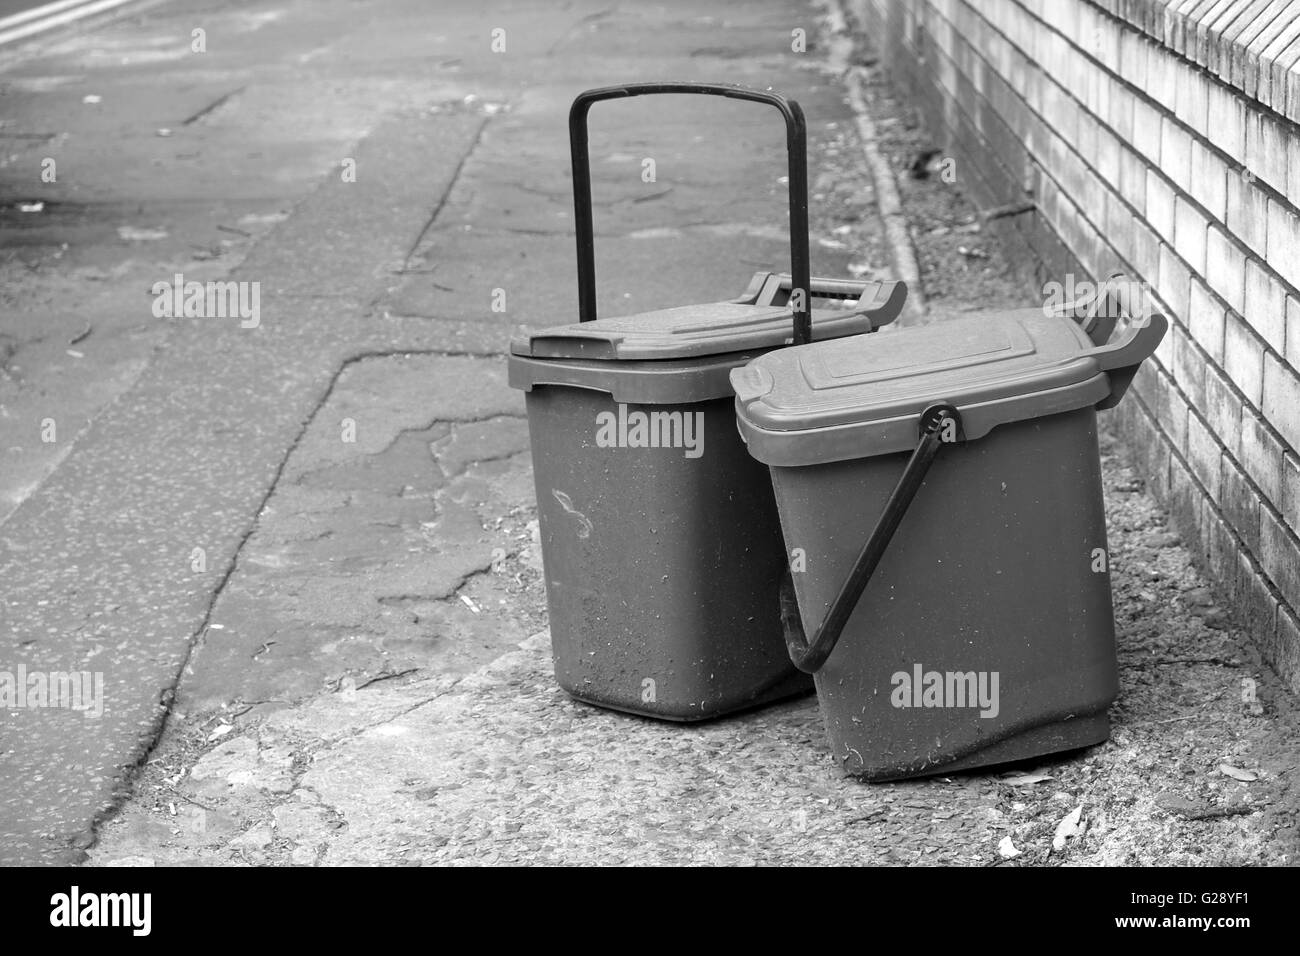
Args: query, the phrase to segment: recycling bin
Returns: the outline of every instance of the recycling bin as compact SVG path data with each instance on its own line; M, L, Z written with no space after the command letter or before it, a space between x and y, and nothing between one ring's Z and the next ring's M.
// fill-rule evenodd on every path
M769 466L787 547L804 549L807 565L782 583L788 650L799 669L813 674L832 753L849 774L873 780L899 779L1013 761L1098 743L1108 736L1107 709L1119 689L1095 411L1118 403L1140 363L1154 351L1165 331L1165 318L1155 314L1132 318L1115 344L1096 345L1072 318L1031 309L771 352L732 372L739 426L751 455Z
M570 117L578 243L579 323L523 333L511 343L509 382L525 391L555 671L560 687L581 701L647 716L682 721L711 717L813 689L786 656L779 606L779 583L787 562L767 469L748 456L737 432L728 373L765 352L797 342L868 333L895 319L903 305L907 288L900 282L862 282L809 278L804 127L798 105L776 94L701 84L645 84L587 91L575 101ZM737 299L612 318L596 318L585 117L594 101L650 93L705 93L776 105L786 119L790 174L791 274L758 273ZM840 308L810 310L811 298L845 299Z

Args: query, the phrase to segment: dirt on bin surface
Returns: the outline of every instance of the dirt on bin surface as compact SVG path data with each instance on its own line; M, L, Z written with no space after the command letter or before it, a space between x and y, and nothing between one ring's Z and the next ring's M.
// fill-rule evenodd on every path
M1297 854L1296 700L1261 660L1229 607L1220 605L1103 419L1102 449L1121 681L1108 743L1019 766L890 784L864 784L841 776L825 742L815 699L805 698L702 725L672 725L604 711L567 699L551 677L541 573L528 490L532 479L515 407L504 405L483 421L458 423L455 408L433 421L393 422L393 440L372 452L387 463L369 467L303 459L286 468L311 515L296 525L268 520L250 543L250 557L267 556L264 574L284 573L276 563L348 534L350 504L377 493L391 498L390 530L419 558L419 535L402 512L401 499L426 496L461 508L459 529L482 564L447 567L447 587L421 604L387 593L399 615L362 622L340 621L336 653L346 659L345 631L363 626L379 636L352 677L306 692L313 674L289 673L298 689L288 702L192 700L142 770L133 799L102 827L90 864L658 864L1131 865L1290 864ZM992 237L970 227L971 208L955 183L908 177L906 168L927 143L877 81L869 86L874 117L899 180L935 320L990 307L1034 304L1039 297L1013 274ZM362 368L343 381L320 418L328 423L366 403L429 406L380 395L376 381L417 389L431 377L401 363ZM402 437L429 446L441 472L427 483L393 488L387 478ZM476 650L450 660L404 637L432 619L476 637ZM824 188L870 182L854 148L818 158ZM862 274L880 274L885 251L850 238ZM478 455L449 455L460 430L484 448ZM229 601L256 598L257 588L235 582ZM391 557L385 576L413 566ZM392 540L374 537L374 547L393 553ZM851 123L837 132L852 146Z

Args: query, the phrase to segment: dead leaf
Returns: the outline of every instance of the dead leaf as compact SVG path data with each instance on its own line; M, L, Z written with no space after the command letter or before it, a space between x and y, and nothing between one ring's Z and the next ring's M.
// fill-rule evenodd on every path
M1228 776L1239 781L1246 782L1253 782L1258 780L1258 776L1256 773L1235 767L1225 763L1219 766L1219 771Z
M1055 830L1052 843L1053 850L1058 852L1064 849L1067 839L1078 835L1080 831L1080 821L1083 807L1081 803L1060 821Z
M1013 786L1027 786L1055 779L1052 775L1037 773L1010 773L998 778L1000 782Z

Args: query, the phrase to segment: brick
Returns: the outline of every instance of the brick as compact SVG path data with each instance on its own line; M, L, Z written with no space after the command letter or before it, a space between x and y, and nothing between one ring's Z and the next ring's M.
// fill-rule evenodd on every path
M1222 447L1197 415L1192 414L1188 419L1187 446L1187 458L1192 472L1212 500L1218 501L1220 496L1221 466Z
M1300 300L1287 295L1286 302L1285 356L1287 361L1293 368L1300 370Z
M1229 313L1225 319L1224 332L1225 338L1223 364L1224 371L1249 402L1258 408L1262 406L1263 387L1264 351L1260 340L1252 333L1247 325L1234 314Z
M1278 602L1258 561L1247 551L1239 549L1234 575L1232 566L1224 569L1224 574L1232 583L1232 592L1238 603L1238 612L1245 627L1263 650L1266 643L1272 639L1278 606Z
M1277 85L1282 91L1280 103L1275 95L1274 107L1293 122L1300 122L1300 41L1294 41L1275 65L1275 72L1277 76Z
M1160 370L1167 375L1172 375L1174 359L1174 338L1172 330L1179 327L1172 324L1175 313L1169 305L1160 298L1158 293L1152 293L1152 307L1168 317L1171 323L1170 332L1164 335L1153 354L1152 362L1159 366Z
M1300 207L1300 134L1293 132L1287 138L1287 200L1294 207Z
M1134 103L1137 95L1130 89L1118 80L1102 76L1102 82L1109 85L1109 92L1106 96L1107 102L1106 119L1119 138L1128 144L1134 137Z
M1118 149L1119 169L1118 185L1125 200L1134 210L1138 218L1146 215L1146 187L1147 167L1141 156L1121 144Z
M1210 68L1215 64L1218 44L1218 40L1224 29L1241 11L1239 0L1217 0L1214 7L1202 18L1197 28L1197 43L1193 58L1198 62Z
M1179 530L1190 545L1195 544L1200 506L1204 499L1204 495L1196 484L1186 462L1173 458L1170 465L1169 486L1167 505L1175 526Z
M1226 222L1227 187L1226 182L1228 174L1227 166L1219 156L1198 141L1193 141L1191 149L1191 193L1198 203L1215 219L1220 222Z
M1294 4L1286 2L1282 11L1270 21L1249 46L1246 61L1246 76L1244 89L1250 94L1264 100L1267 95L1267 74L1269 65L1278 50L1277 42L1286 34L1294 16Z
M1120 179L1119 165L1120 144L1116 137L1108 130L1094 123L1092 133L1095 139L1095 168L1102 179L1118 188Z
M1300 695L1300 619L1286 607L1279 607L1277 612L1275 638L1272 649L1265 652L1265 660L1284 678L1292 693Z
M1300 532L1300 460L1294 453L1286 452L1283 457L1279 509L1285 522L1295 531Z
M1245 104L1240 94L1220 83L1212 83L1207 90L1208 110L1207 135L1212 143L1237 163L1243 163L1245 159Z
M1133 218L1120 197L1107 189L1105 193L1105 222L1102 230L1105 240L1119 257L1126 263L1132 263L1134 258L1134 244L1136 237L1136 230L1132 228Z
M1300 217L1283 204L1270 198L1268 202L1267 237L1267 261L1270 267L1286 280L1293 287L1300 288Z
M1227 204L1227 224L1231 232L1243 241L1260 259L1266 256L1266 242L1268 218L1268 196L1239 170L1235 176L1230 170L1227 180L1228 191Z
M1147 42L1135 32L1124 30L1121 35L1120 62L1120 74L1130 83L1138 89L1145 89L1147 85L1146 50Z
M1150 165L1159 167L1161 160L1162 121L1161 114L1145 100L1135 99L1133 103L1133 118L1132 145L1139 154L1144 156Z
M1300 450L1300 379L1293 368L1272 353L1266 353L1264 366L1263 401L1262 411L1265 417L1280 434L1292 450Z
M1185 321L1188 315L1189 288L1190 276L1187 268L1177 257L1169 246L1162 244L1159 255L1159 263L1155 287L1160 297L1168 306L1172 315Z
M1259 524L1260 504L1257 492L1249 483L1244 472L1227 456L1222 456L1222 472L1218 502L1224 516L1230 526L1253 553L1259 550Z
M1148 169L1146 176L1146 197L1145 201L1146 217L1158 235L1167 242L1172 242L1174 238L1174 193L1166 181L1153 169Z
M1260 70L1257 91L1258 98L1267 105L1280 112L1283 108L1285 93L1284 70L1279 62L1293 43L1300 41L1300 20L1295 19L1293 14L1285 29L1281 31L1261 54Z
M1203 407L1205 402L1206 364L1204 357L1196 348L1194 342L1180 329L1173 334L1173 378L1185 396L1190 406L1199 410Z
M1191 137L1185 129L1170 117L1162 117L1161 125L1160 168L1179 190L1188 191L1191 186Z
M1227 451L1235 457L1240 454L1240 433L1242 410L1242 401L1240 395L1221 368L1212 364L1206 366L1202 410L1208 426L1216 435Z
M1207 81L1206 75L1197 70L1186 68L1180 64L1175 106L1175 115L1183 125L1201 135L1205 135L1207 122Z
M1287 192L1288 166L1287 134L1281 122L1270 115L1263 115L1260 122L1261 138L1261 155L1257 157L1258 167L1251 164L1252 168L1257 168L1257 174L1272 187L1284 196Z
M1207 220L1191 203L1181 197L1176 197L1175 206L1174 246L1180 257L1186 262L1193 273L1204 276L1206 265Z
M1212 289L1234 309L1241 313L1245 307L1245 256L1241 249L1219 228L1210 225L1207 236L1206 261L1206 277Z
M1050 122L1057 132L1073 150L1080 142L1080 132L1079 128L1080 112L1074 99L1057 83L1045 78L1043 82L1041 113Z
M1191 282L1188 313L1188 328L1191 335L1213 361L1222 363L1224 359L1224 343L1225 313L1222 305L1215 300L1203 283L1193 278Z
M1110 98L1113 86L1111 78L1103 71L1093 68L1090 64L1087 75L1088 81L1084 104L1095 116L1100 124L1109 125L1110 107Z
M1300 551L1295 538L1276 514L1265 508L1260 512L1260 562L1264 570L1289 606L1293 608L1300 607Z
M1276 507L1281 503L1281 488L1283 461L1283 449L1281 443L1260 417L1251 412L1243 411L1240 446L1241 450L1240 460L1244 470L1258 487L1266 499Z
M1268 345L1281 355L1283 351L1286 334L1286 303L1283 287L1268 269L1252 259L1245 263L1245 303L1241 311L1244 319ZM1297 309L1297 319L1300 320L1300 309Z
M1142 220L1134 218L1130 222L1130 226L1132 241L1132 253L1130 261L1137 276L1146 282L1154 284L1157 275L1159 251L1159 242L1154 232ZM1297 318L1300 322L1300 303L1297 303ZM1300 330L1297 330L1297 343L1300 344Z
M1261 125L1261 114L1259 110L1247 106L1242 117L1245 148L1242 162L1256 178L1263 178L1263 162L1262 153L1263 145Z
M1119 69L1120 59L1120 25L1111 18L1093 12L1084 7L1080 11L1091 13L1086 27L1081 23L1082 34L1091 38L1090 50L1106 70L1113 73Z
M1084 169L1079 181L1082 191L1073 197L1091 224L1105 224L1108 191L1100 178L1090 170ZM1081 249L1074 250L1083 258Z
M1176 58L1158 44L1147 44L1147 65L1146 90L1165 112L1173 113L1176 103L1179 64Z
M1159 421L1169 439L1171 446L1179 453L1185 455L1187 447L1188 418L1189 414L1187 402L1177 390L1168 388L1167 401L1163 409L1164 418Z

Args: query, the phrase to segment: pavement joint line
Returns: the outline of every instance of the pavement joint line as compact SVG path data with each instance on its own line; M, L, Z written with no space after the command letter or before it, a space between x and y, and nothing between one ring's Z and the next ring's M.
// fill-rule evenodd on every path
M465 166L481 142L484 131L488 124L490 117L484 116L475 131L473 138L459 159L443 191L425 224L420 230L402 260L402 269L406 268L447 203L451 194L460 180ZM507 103L508 107L513 104Z

